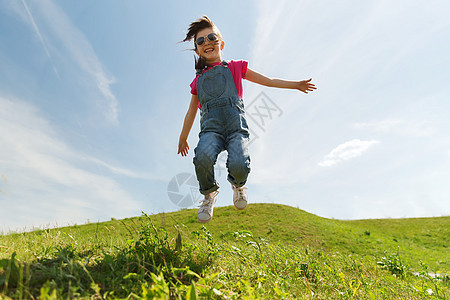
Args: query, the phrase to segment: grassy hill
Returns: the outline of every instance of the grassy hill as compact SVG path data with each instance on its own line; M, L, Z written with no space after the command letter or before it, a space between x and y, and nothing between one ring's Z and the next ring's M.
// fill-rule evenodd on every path
M450 217L344 221L322 218L293 207L273 204L253 204L243 211L238 211L233 207L220 207L215 209L213 220L204 226L196 221L196 210L183 210L176 212L91 224L0 236L0 298L32 298L49 299L70 298L187 299L422 299L426 298L449 299L450 256L449 252Z

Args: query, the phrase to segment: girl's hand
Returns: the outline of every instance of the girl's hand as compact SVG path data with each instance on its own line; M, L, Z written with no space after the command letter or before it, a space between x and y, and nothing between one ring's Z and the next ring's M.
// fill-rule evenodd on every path
M307 80L303 80L297 83L297 85L296 89L297 89L307 94L307 93L316 89L315 85L311 83L312 78L311 78Z
M189 146L187 142L187 140L184 140L180 139L179 142L178 149L178 153L176 154L180 154L180 152L182 156L187 156L189 148Z

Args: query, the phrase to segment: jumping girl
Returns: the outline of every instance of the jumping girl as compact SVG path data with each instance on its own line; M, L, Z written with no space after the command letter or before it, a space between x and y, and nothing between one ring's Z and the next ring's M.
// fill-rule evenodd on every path
M186 37L183 42L194 40L194 50L198 57L195 61L197 75L190 85L192 97L184 122L178 145L178 153L185 157L188 153L189 147L187 140L198 110L200 107L200 127L199 140L193 161L200 188L200 193L205 196L201 203L197 216L199 222L204 223L210 221L213 215L213 207L217 199L219 186L214 177L214 167L219 153L226 150L228 154L228 159L226 164L228 171L228 181L232 184L234 206L240 210L244 209L248 202L245 185L250 169L250 160L248 148L249 140L249 132L244 110L242 80L244 79L264 86L299 90L305 93L316 89L315 85L311 83L311 79L300 81L291 81L270 78L256 72L247 67L248 63L242 60L236 60L226 61L222 60L222 51L225 45L219 30L207 16L203 17L190 24Z

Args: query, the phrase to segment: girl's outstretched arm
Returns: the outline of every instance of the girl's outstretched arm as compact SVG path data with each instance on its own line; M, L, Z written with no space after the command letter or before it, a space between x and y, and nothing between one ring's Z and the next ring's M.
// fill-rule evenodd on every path
M189 146L187 140L188 137L196 116L198 108L198 96L196 95L192 95L191 101L186 115L184 121L183 127L180 135L178 147L178 151L177 155L181 153L182 156L186 156L188 154Z
M270 78L255 71L248 68L247 70L246 79L252 82L262 85L270 87L282 88L291 89L296 89L301 91L307 94L307 93L316 89L315 85L311 83L311 78L307 80L297 81L291 81L280 79Z

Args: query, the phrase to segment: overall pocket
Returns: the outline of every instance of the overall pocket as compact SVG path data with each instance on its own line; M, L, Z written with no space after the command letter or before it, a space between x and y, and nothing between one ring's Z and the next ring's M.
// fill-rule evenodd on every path
M226 85L226 79L224 75L220 73L216 73L218 74L214 74L205 77L202 83L202 87L205 93L209 96L214 98L218 98L222 96L225 91Z

